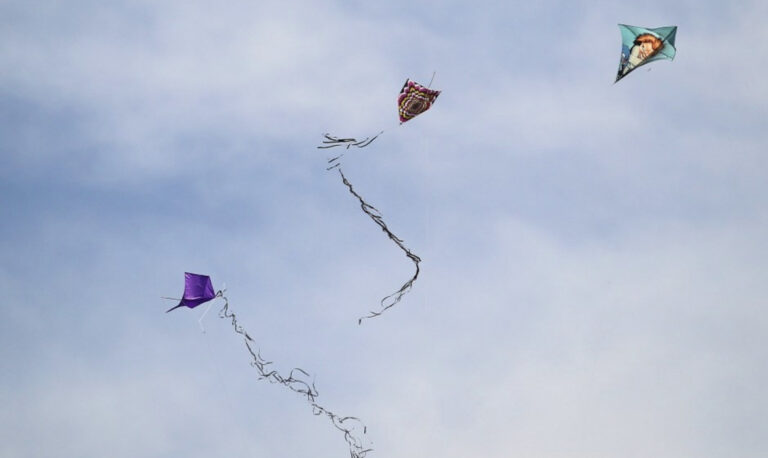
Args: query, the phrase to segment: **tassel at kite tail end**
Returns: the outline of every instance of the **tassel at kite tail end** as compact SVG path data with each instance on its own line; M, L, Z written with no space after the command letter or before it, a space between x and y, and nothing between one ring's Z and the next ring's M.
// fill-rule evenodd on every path
M381 308L378 312L374 311L369 312L369 315L362 317L358 319L358 325L361 325L363 320L377 317L383 314L387 310L400 302L403 296L412 289L413 284L417 279L420 272L420 268L419 264L421 260L418 256L407 250L407 256L414 262L416 270L414 276L408 281L396 292L386 297L381 300ZM391 299L391 302L386 302Z

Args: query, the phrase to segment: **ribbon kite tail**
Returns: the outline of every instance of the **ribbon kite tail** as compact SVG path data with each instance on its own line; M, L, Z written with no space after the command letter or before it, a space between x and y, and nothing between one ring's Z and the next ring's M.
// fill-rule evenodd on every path
M372 318L376 317L399 302L406 293L411 289L413 284L418 277L420 270L419 264L422 260L408 249L401 239L396 236L387 226L378 210L374 207L366 202L354 189L351 183L347 179L339 166L338 170L344 184L352 195L356 197L360 203L361 208L364 213L369 216L406 255L415 264L415 273L412 278L402 285L399 290L387 296L381 300L381 306L379 311L372 311L366 316L362 317L358 320L358 324L362 324L362 319Z

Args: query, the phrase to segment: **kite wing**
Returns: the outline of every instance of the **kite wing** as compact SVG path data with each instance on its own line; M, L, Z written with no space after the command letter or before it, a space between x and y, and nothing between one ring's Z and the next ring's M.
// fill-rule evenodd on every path
M399 119L401 124L428 110L439 95L440 91L430 89L408 79L407 79L398 97L398 107Z
M655 28L648 28L619 24L620 31L622 36L622 51L620 63L615 82L621 79L635 69L650 62L663 59L673 60L676 53L675 42L677 26L670 26Z
M171 308L166 313L183 306L190 308L196 307L215 298L216 294L209 276L185 272L185 286L183 296L178 305Z

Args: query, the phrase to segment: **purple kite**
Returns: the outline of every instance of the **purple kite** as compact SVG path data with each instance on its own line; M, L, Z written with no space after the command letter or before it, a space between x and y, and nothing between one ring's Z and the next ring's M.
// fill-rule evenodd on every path
M183 306L190 308L194 308L217 297L218 293L215 293L211 280L209 276L185 272L185 286L183 296L179 304L166 311L166 313Z

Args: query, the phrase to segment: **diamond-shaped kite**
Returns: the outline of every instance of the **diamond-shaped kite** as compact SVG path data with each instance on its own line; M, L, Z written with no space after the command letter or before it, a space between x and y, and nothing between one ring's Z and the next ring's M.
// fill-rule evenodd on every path
M656 28L648 28L619 24L622 37L622 53L620 63L615 82L617 82L632 71L637 68L650 62L663 59L673 60L676 53L675 42L677 27L671 26Z
M166 313L183 306L190 308L196 307L217 297L212 284L211 280L209 276L185 272L185 286L183 296L180 300L179 304L166 311Z

